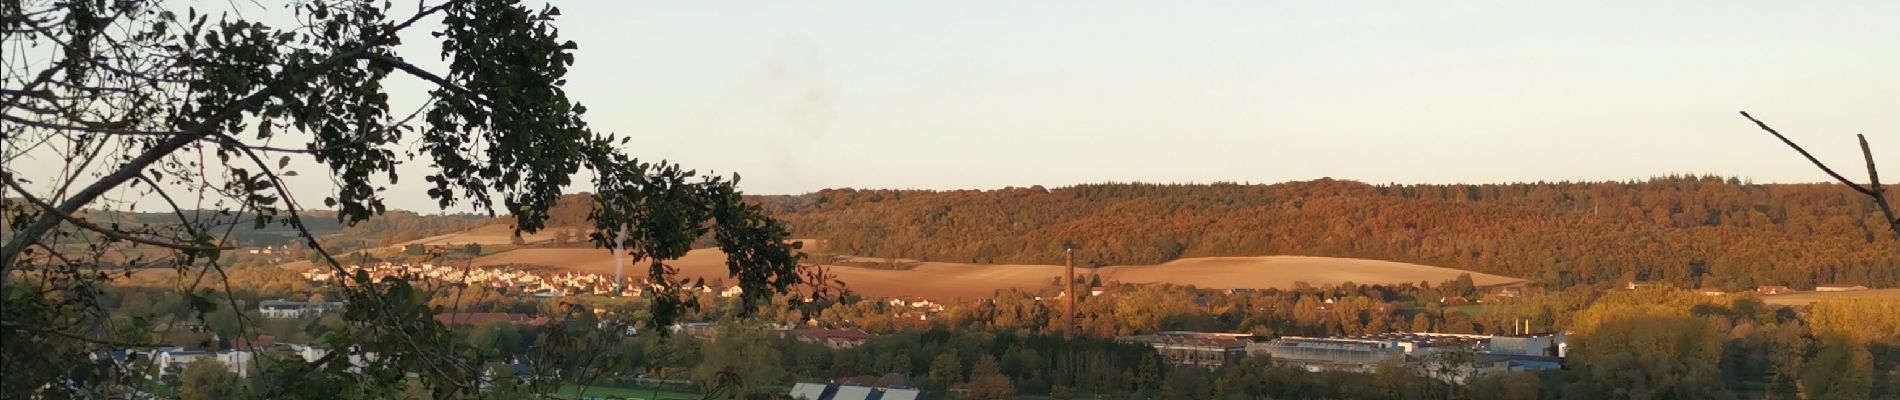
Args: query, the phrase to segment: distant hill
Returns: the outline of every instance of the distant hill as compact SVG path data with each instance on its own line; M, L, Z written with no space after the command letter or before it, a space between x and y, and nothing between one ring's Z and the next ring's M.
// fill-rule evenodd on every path
M803 195L754 197L774 216L788 222L796 236L824 239L837 254L983 264L1057 264L1064 241L1076 242L1079 265L1157 264L1184 258L1276 254L1395 260L1525 278L1561 287L1580 284L1610 285L1631 280L1664 281L1683 288L1712 287L1739 290L1766 283L1806 288L1818 282L1858 283L1876 287L1900 287L1900 245L1869 202L1841 186L1822 184L1749 184L1733 178L1671 177L1639 182L1575 182L1474 185L1377 185L1329 179L1277 184L1095 184L1053 189L1038 187L983 191L829 190Z
M396 210L372 217L353 226L346 226L339 221L334 211L305 210L300 212L303 224L329 248L341 252L434 236L473 230L492 224L506 224L503 220L472 214L424 215L413 212ZM182 218L220 235L228 232L233 245L244 247L275 246L301 243L297 231L286 223L284 214L259 226L254 213L227 213L204 210L188 210L181 212L140 212L85 210L77 215L100 226L119 226L126 229L167 228L180 226ZM63 229L78 230L70 225L62 225Z
M1466 271L1413 264L1371 260L1314 257L1272 256L1184 259L1160 265L1118 266L1078 270L1078 279L1087 279L1088 274L1098 274L1103 280L1126 283L1166 283L1211 288L1290 288L1300 283L1318 286L1350 282L1368 284L1438 283L1454 279ZM941 262L923 262L904 270L833 266L827 270L854 292L875 297L922 297L940 301L985 298L1004 288L1034 290L1048 287L1063 272L1059 265L987 265ZM548 266L567 271L613 274L615 262L610 251L589 248L532 248L515 250L476 259L473 265L530 264ZM668 264L679 269L680 277L713 282L728 278L724 255L715 249L700 249ZM1486 274L1473 274L1474 283L1481 286L1515 283L1522 280ZM629 263L623 268L628 277L645 277L646 267Z

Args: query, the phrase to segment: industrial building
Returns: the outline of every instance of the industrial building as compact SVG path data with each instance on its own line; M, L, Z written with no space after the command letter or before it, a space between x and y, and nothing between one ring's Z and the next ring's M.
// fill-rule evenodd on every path
M1126 336L1117 338L1117 342L1147 345L1155 349L1165 362L1177 366L1191 366L1214 368L1237 361L1246 356L1254 335L1242 334L1170 331L1149 335Z
M917 389L897 388L883 388L838 384L798 383L793 386L788 395L791 399L806 400L919 400L926 399L925 395Z
M1565 335L1561 332L1550 332L1515 335L1492 336L1486 349L1486 353L1520 356L1528 356L1561 358L1567 356L1568 345Z
M1451 360L1463 365L1438 373L1441 380L1462 381L1472 376L1498 372L1529 371L1560 368L1567 346L1561 333L1501 336L1485 335L1426 333L1383 333L1348 337L1315 338L1303 337L1281 337L1271 341L1255 343L1247 349L1249 353L1270 355L1277 364L1299 367L1311 371L1371 372L1379 363L1390 360L1406 365L1430 368L1429 364L1445 362Z
M1254 354L1266 354L1277 364L1297 367L1316 372L1329 371L1370 372L1376 364L1389 360L1402 360L1406 352L1395 342L1388 341L1342 338L1318 338L1287 336L1264 342L1257 342L1248 347L1247 352Z

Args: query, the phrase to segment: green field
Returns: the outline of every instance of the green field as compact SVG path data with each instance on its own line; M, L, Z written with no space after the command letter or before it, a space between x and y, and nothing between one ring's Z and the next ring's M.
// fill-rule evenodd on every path
M655 400L686 400L701 399L702 395L689 393L673 392L663 390L659 391L657 399L652 398L655 393L652 389L605 386L589 386L583 394L579 387L568 383L555 393L562 396L572 398L588 399L597 397L601 399L632 399Z

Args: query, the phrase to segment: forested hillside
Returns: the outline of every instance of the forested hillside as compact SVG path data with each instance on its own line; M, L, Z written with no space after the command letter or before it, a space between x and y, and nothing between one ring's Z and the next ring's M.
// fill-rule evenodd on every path
M335 210L303 210L301 214L305 226L321 240L327 250L338 254L365 248L394 245L406 241L467 230L487 224L502 223L507 221L476 214L446 214L426 215L396 209L370 218L348 227L338 220ZM217 235L228 235L226 244L239 247L280 246L302 247L303 243L295 229L287 224L284 216L274 217L259 226L255 213L221 212L201 210L185 210L173 212L84 210L78 216L94 224L141 229L150 229L159 234L188 236L184 223ZM100 261L105 262L121 262L135 259L156 260L164 258L166 249L149 247L138 249L124 249ZM0 198L0 208L9 216L35 209L23 199ZM58 229L73 238L97 237L97 233L71 226L63 226ZM59 244L63 246L83 247L97 242L78 239ZM11 237L13 228L9 225L0 225L0 237Z
M1873 204L1842 186L1818 184L1754 184L1714 177L1669 177L1640 182L1537 183L1474 185L1376 185L1328 179L1268 185L1093 184L1047 190L1039 186L988 191L830 190L795 196L763 196L753 199L792 226L797 237L827 239L832 252L868 256L983 263L1061 263L1062 242L1074 241L1079 265L1153 264L1184 257L1282 254L1366 258L1422 263L1520 277L1562 287L1580 284L1610 285L1633 280L1659 280L1681 287L1749 288L1767 283L1806 288L1818 283L1854 283L1876 286L1900 286L1900 244L1880 219Z

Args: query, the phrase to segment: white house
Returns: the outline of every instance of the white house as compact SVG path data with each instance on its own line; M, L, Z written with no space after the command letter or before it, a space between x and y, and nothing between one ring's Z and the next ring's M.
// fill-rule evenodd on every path
M1820 284L1815 287L1815 291L1824 292L1852 291L1865 290L1870 289L1866 286L1862 285L1840 284Z
M246 350L227 350L216 353L216 358L226 366L240 378L247 378L255 361L255 357L253 352Z
M216 357L216 353L198 350L187 350L180 348L168 348L159 350L154 358L155 365L159 367L161 375L175 375L183 371L186 365L201 358Z

